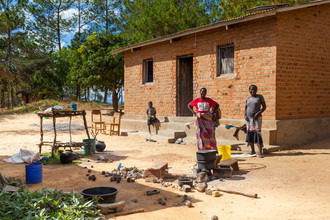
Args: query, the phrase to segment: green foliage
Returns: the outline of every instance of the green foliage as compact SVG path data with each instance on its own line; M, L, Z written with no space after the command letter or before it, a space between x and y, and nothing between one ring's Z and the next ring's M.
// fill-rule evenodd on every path
M98 219L102 216L99 210L95 209L96 201L87 201L83 199L77 194L72 191L69 193L65 193L61 190L46 189L46 187L39 191L30 191L20 190L11 194L0 189L0 219L87 219L89 218Z
M114 109L118 110L119 90L123 85L124 79L124 65L123 54L112 54L112 51L125 45L125 41L121 35L103 32L101 33L93 33L82 46L79 47L76 55L71 63L74 68L71 76L76 79L80 79L81 84L99 87L106 89L110 89L112 93Z

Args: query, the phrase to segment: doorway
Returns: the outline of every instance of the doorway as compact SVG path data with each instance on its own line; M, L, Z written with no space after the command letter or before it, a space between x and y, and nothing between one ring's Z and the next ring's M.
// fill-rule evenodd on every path
M192 101L193 97L193 55L187 55L185 56L181 56L177 58L177 116L192 116L192 114L188 108L187 105Z

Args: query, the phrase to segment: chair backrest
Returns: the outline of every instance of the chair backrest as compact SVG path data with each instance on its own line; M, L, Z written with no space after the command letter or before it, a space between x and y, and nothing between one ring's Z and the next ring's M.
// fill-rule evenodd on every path
M94 122L102 122L102 115L100 110L92 110L91 117L91 121ZM98 118L99 119L94 121L94 115L97 119Z
M121 114L116 112L113 114L113 124L120 124L121 118Z

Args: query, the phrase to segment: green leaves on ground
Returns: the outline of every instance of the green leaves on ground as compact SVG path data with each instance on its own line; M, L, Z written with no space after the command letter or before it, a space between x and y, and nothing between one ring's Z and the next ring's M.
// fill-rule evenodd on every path
M0 219L92 219L97 219L102 216L99 210L95 208L96 201L93 200L87 201L83 199L77 194L72 191L69 193L65 193L61 190L47 189L46 187L39 191L28 191L22 190L12 193L10 193L0 190Z

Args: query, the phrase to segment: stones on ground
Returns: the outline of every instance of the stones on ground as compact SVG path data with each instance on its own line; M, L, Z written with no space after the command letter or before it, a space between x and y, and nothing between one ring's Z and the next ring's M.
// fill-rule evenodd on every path
M104 175L105 177L109 177L110 176L108 172L107 171Z
M221 195L219 191L213 191L212 194L213 197L219 197Z
M186 202L188 199L188 195L184 195L182 199L182 202Z
M121 182L121 177L117 177L116 182L119 183Z
M137 203L139 201L137 199L133 199L132 202Z
M191 186L187 185L183 185L182 188L183 191L187 193L187 192L191 192Z
M163 206L166 206L166 202L161 198L160 197L157 201L157 203Z
M209 180L208 173L203 171L197 174L197 179L196 179L198 183L207 182Z
M211 218L211 220L218 220L218 217L215 215L214 214Z
M193 207L193 205L191 201L187 200L185 203L186 206L190 208L191 207Z
M112 176L110 179L110 182L112 182L116 181L116 176Z
M195 187L196 190L200 192L205 192L206 187L207 189L207 185L204 181L203 183L198 183Z
M93 171L90 169L88 169L88 173L91 173Z
M88 179L94 181L96 180L96 176L94 175L90 175L89 174Z
M207 188L205 191L205 194L209 195L213 195L212 194L214 190L212 189Z
M86 176L89 176L91 174L87 173Z
M91 168L94 168L93 164L92 166L91 164Z
M101 174L104 175L105 175L105 171L102 171Z

